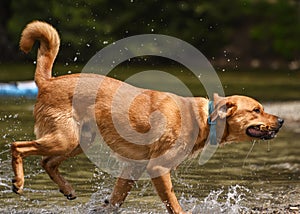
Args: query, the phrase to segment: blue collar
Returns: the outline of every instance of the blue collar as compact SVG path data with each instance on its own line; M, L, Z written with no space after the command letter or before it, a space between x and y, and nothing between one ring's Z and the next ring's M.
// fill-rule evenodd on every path
M212 145L216 145L218 144L217 140L217 136L216 129L217 120L212 121L211 118L211 114L213 113L214 109L214 101L209 101L208 106L208 124L210 125L209 140L210 144Z

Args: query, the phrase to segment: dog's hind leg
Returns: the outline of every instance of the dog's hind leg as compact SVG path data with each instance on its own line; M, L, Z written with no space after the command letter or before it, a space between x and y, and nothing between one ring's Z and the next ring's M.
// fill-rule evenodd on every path
M31 141L23 141L15 142L11 144L12 161L12 166L15 176L13 180L13 191L16 193L21 194L24 186L23 158L31 155L54 156L73 156L72 151L74 151L78 145L75 141L75 143L71 143L61 142L51 136L45 136L37 140Z
M64 156L47 156L49 157L44 157L41 162L42 167L43 167L48 174L51 179L59 186L60 192L64 194L67 198L67 199L71 200L76 198L75 192L71 185L62 177L58 169L59 165L65 160L68 158Z
M13 180L12 179L13 185L13 191L18 194L21 194L24 186L24 177L23 162L23 158L29 155L34 154L32 155L37 154L36 142L34 141L24 141L20 142L16 142L12 143L11 147L12 157L12 166L15 176Z
M42 159L41 164L42 166L48 174L51 179L59 186L60 192L64 194L67 198L67 199L72 200L76 198L75 190L73 188L64 178L60 173L58 169L59 165L65 160L68 159L68 156L47 156ZM80 147L77 147L70 155L71 156L75 156L83 152Z
M72 199L76 198L75 195L75 193L72 187L61 175L58 169L59 165L65 160L68 158L65 156L46 156L45 158L44 156L41 162L42 167L43 167L51 179L59 186L60 190L68 199Z

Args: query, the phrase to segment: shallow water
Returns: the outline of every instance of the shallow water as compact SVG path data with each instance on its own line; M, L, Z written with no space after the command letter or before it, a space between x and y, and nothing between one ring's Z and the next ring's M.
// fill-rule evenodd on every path
M173 181L177 195L183 207L187 210L193 210L193 213L287 213L299 213L300 195L300 144L299 121L288 120L277 138L269 142L259 142L255 144L253 149L246 160L245 159L253 143L246 143L232 144L220 147L211 160L203 166L199 166L197 159L185 161L173 174ZM114 181L113 177L97 168L83 155L70 159L63 163L60 169L62 173L73 185L76 190L78 198L70 202L58 192L56 185L48 177L39 164L40 157L27 157L24 162L25 172L25 184L24 195L20 196L11 192L11 180L13 176L11 168L10 143L17 140L26 140L33 139L33 123L32 112L34 101L18 99L19 100L1 100L0 111L0 213L86 213L94 207L101 206L111 193ZM166 213L164 207L154 192L150 181L144 180L138 182L122 207L119 213ZM273 104L269 104L268 108L272 110ZM296 111L299 115L300 109Z

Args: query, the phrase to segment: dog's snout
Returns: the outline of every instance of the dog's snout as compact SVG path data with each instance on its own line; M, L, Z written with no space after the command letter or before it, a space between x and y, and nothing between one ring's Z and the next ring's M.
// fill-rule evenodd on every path
M280 128L282 126L284 122L284 119L280 118L278 118L278 124Z

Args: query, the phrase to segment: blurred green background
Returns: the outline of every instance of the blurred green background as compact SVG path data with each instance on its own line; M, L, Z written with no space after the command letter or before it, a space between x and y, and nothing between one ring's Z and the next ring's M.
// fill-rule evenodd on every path
M299 72L300 66L300 0L225 0L221 1L211 0L196 1L152 0L121 0L117 1L101 0L55 0L34 2L27 0L2 0L0 4L0 48L2 52L0 56L0 82L32 79L36 54L36 50L26 56L19 51L18 44L21 33L26 24L33 20L41 20L51 23L58 31L61 37L61 49L56 62L54 76L69 73L80 72L83 65L99 50L115 41L132 35L149 33L170 35L183 40L193 45L205 55L218 73L223 84L226 94L243 94L266 100L300 100ZM141 69L141 65L148 68L154 69L173 66L173 71L179 68L172 62L154 59L149 60L137 59L133 64L125 67L132 72ZM204 95L201 91L195 94ZM122 74L116 77L122 79Z

